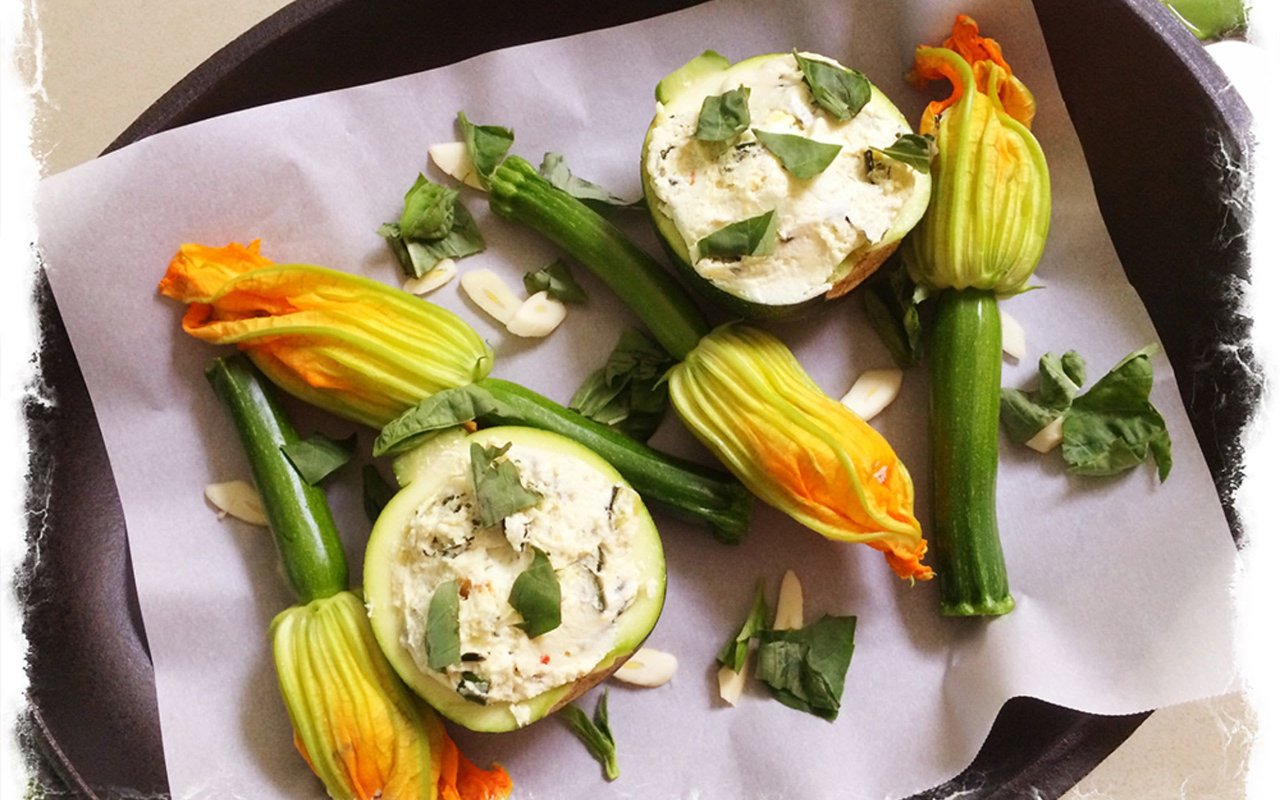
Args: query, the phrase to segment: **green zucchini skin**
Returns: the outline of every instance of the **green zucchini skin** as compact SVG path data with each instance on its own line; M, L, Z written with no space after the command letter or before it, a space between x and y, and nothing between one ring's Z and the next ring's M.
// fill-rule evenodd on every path
M550 431L577 442L609 462L646 501L660 504L684 519L709 525L717 538L726 543L739 543L747 532L752 497L738 481L727 474L658 452L603 425L565 408L538 394L515 384L487 377L476 384L488 391L506 407L510 415L492 414L477 420L484 425L519 425Z
M948 616L986 616L1006 614L1014 608L997 528L995 503L1002 348L1000 317L995 293L978 289L944 290L939 297L929 350L932 459L933 542L942 596L941 612Z
M206 377L229 412L248 458L289 583L302 604L334 595L346 588L348 577L347 561L323 490L307 484L288 461L281 449L283 445L299 440L296 432L248 359L242 354L216 359L206 370Z

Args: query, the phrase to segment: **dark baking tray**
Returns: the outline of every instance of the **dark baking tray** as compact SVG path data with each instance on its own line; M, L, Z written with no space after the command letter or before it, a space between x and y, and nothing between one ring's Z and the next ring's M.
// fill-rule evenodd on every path
M1235 308L1238 284L1249 279L1237 171L1223 168L1248 162L1249 113L1195 39L1155 0L1036 0L1035 4L1061 89L1085 150L1100 206L1123 266L1154 319L1237 540L1239 533L1229 500L1238 477L1241 431L1259 394L1246 321ZM31 684L25 739L35 752L38 768L57 796L108 797L168 794L151 665L135 592L122 513L92 406L48 286L41 281L36 296L45 337L40 358L50 403L30 403L26 409L34 446L28 521L33 548L18 591L25 602ZM169 128L256 105L428 69L502 47L611 26L693 5L686 0L655 0L626 4L576 0L540 7L512 0L491 0L479 15L466 4L423 0L297 0L220 50L162 97L115 141L109 151ZM1146 714L1111 717L1088 715L1025 697L1007 702L975 762L955 780L917 796L1058 797L1100 762L1146 718Z

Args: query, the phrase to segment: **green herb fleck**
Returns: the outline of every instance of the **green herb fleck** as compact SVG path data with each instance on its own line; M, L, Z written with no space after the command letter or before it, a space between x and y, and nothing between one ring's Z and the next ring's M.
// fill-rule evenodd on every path
M483 705L487 704L487 698L490 687L490 682L478 674L468 671L464 671L457 686L457 693L467 701Z
M1148 400L1153 383L1153 370L1149 356L1156 350L1153 345L1129 355L1085 393L1075 398L1064 418L1062 454L1072 473L1093 476L1110 476L1132 468L1146 461L1149 454L1155 460L1160 481L1166 480L1172 467L1171 440L1163 418Z
M566 163L563 155L549 151L544 156L539 168L539 173L555 187L580 200L598 212L605 213L617 208L642 208L644 203L642 198L636 201L627 201L614 195L599 185L573 175Z
M362 469L362 493L363 507L368 518L371 523L375 522L387 504L396 492L373 464L366 464Z
M838 715L845 680L854 647L856 617L824 615L821 619L800 630L765 630L760 632L756 676L769 686L774 697L787 706L807 712L831 721Z
M1068 410L1085 380L1085 367L1083 358L1076 351L1069 351L1060 357L1048 352L1039 360L1039 387L1031 392L1006 388L1001 390L1001 420L1010 436L1017 441L1025 443Z
M602 766L607 780L614 781L619 775L615 742L609 725L607 705L608 689L606 688L597 701L593 720L577 706L571 703L557 713L567 724L580 741L585 745L589 752Z
M734 260L747 256L761 256L771 254L777 241L775 214L772 210L759 216L732 223L716 231L697 242L698 260L708 258Z
M299 475L311 486L316 486L327 476L348 462L352 457L357 439L354 434L344 440L336 441L317 432L307 439L281 445L281 450Z
M455 190L436 184L420 174L405 196L404 207L399 223L400 236L407 239L430 240L444 238L453 227L455 203L459 193Z
M781 133L773 133L753 128L753 132L760 143L777 158L786 170L801 179L809 179L825 170L832 162L841 150L841 145L824 143L796 135Z
M929 135L921 135L909 133L899 136L889 148L869 148L874 152L901 162L922 173L929 173L930 164L934 151L933 137Z
M515 579L507 601L521 615L523 622L518 626L532 639L557 628L561 623L561 591L558 578L545 552L533 546L533 562Z
M539 270L527 273L524 277L524 286L530 295L543 291L555 299L570 303L584 303L587 298L586 293L573 277L563 260L558 259Z
M738 634L728 642L717 657L719 663L738 673L742 670L747 657L750 640L766 627L770 610L766 600L763 580L758 584L752 607Z
M870 83L865 76L856 71L824 61L806 58L793 50L793 54L816 103L839 121L850 120L864 107L871 97Z
M668 406L668 393L664 384L665 374L674 363L667 353L646 334L638 329L625 329L603 367L591 373L570 400L569 407L587 417L640 441L648 441L661 422Z
M748 101L750 89L740 86L723 94L705 98L700 111L694 138L703 141L721 142L731 140L746 130L750 123Z
M428 664L432 670L441 671L460 661L461 653L459 611L459 585L454 579L436 586L428 606L426 630L426 645Z
M470 122L464 111L458 111L457 122L469 157L481 184L488 188L489 180L497 166L505 157L514 140L513 131L508 128L490 125L476 125Z
M489 414L502 411L502 405L487 390L472 384L437 392L406 411L383 428L374 442L372 452L376 456L401 453L413 449L431 432L453 427Z
M472 477L477 502L478 524L482 527L488 527L496 524L511 514L537 504L542 496L537 492L526 489L522 484L516 465L507 459L499 460L510 448L510 442L499 448L488 447L472 442L470 448Z

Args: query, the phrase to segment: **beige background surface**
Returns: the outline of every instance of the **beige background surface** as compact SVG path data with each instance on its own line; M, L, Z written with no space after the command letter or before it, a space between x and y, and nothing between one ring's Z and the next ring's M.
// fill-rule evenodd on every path
M34 148L49 175L95 157L146 108L198 64L247 29L287 4L285 0L27 0L27 46L19 51L20 71L35 87ZM1246 702L1236 695L1158 711L1137 733L1066 796L1072 800L1100 798L1225 800L1244 796L1244 773L1252 727Z

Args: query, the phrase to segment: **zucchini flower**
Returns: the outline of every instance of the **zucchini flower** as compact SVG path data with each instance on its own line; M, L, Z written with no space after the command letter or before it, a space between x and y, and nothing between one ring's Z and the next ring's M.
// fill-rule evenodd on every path
M363 602L353 592L346 591L281 612L272 623L271 634L280 688L293 725L295 746L335 800L419 799L500 800L511 794L512 782L501 766L482 771L460 754L433 711L411 694L396 676L376 643Z
M927 547L913 513L914 489L908 472L884 438L856 414L821 391L782 342L766 332L741 324L729 324L710 332L668 375L671 401L690 430L758 497L829 539L864 543L883 552L889 565L901 578L930 579L933 571L921 563Z
M441 390L465 385L486 377L493 364L493 352L471 327L451 312L373 280L312 265L296 264L277 265L260 255L256 241L247 246L233 244L220 248L183 244L158 287L160 293L190 305L182 321L186 333L215 344L236 344L277 386L307 402L364 424L379 428L427 396Z
M918 47L912 76L918 83L945 78L953 85L950 97L930 103L923 114L920 133L935 136L938 152L933 169L934 196L923 218L910 237L906 254L912 279L934 290L975 288L1006 296L1022 291L1044 249L1050 218L1050 180L1044 154L1029 128L1036 108L1032 94L1013 74L995 40L979 37L977 23L961 14L943 47Z

